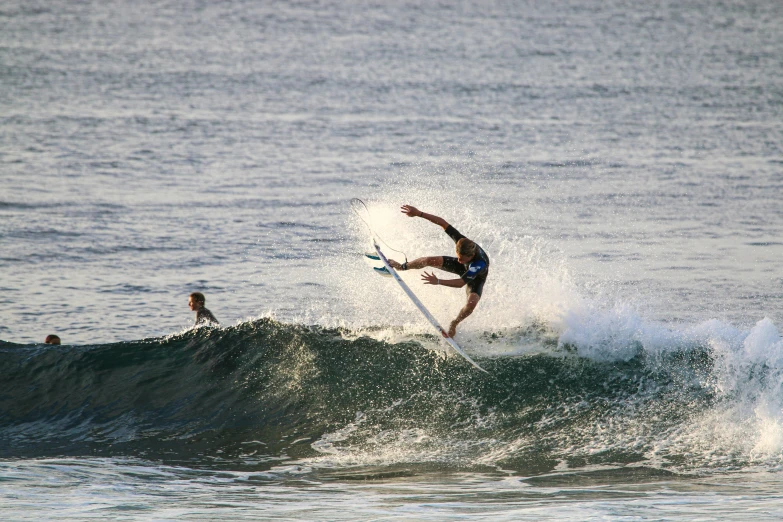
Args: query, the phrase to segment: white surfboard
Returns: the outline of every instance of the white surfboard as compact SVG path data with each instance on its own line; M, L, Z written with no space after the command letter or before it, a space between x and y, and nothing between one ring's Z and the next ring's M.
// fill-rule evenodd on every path
M383 262L386 271L380 275L391 275L394 279L401 287L416 306L433 326L442 334L444 339L456 352L477 369L485 373L490 373L482 368L467 355L447 333L421 302L399 275L390 265L386 257L381 250L377 242L373 241L373 244L378 255L378 259ZM378 268L375 272L381 272L383 269ZM375 257L367 255L372 259Z

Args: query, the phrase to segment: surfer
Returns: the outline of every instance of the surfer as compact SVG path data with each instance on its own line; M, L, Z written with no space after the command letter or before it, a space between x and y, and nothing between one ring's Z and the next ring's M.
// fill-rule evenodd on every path
M61 341L60 337L54 334L49 334L45 339L45 344L60 345Z
M205 325L219 325L219 323L212 313L207 309L205 307L205 297L203 293L199 292L194 292L190 294L188 304L192 311L196 312L196 317L194 326Z
M459 232L441 217L425 213L410 205L403 205L400 210L409 217L420 217L442 227L449 236L455 241L457 257L445 256L437 256L423 257L401 264L389 258L389 265L398 270L418 269L426 267L437 268L461 276L455 279L440 279L433 273L424 272L422 276L424 284L448 286L454 288L461 288L467 286L467 302L457 316L450 324L447 336L454 337L457 325L471 314L479 302L488 273L489 259L486 253L482 248Z

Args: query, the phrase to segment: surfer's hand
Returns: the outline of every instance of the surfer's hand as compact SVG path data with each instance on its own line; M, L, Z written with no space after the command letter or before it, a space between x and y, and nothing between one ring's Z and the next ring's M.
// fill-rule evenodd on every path
M425 270L422 275L422 279L424 282L424 284L437 285L439 284L439 279L435 276L434 272L428 274Z
M408 205L403 205L401 208L401 212L407 214L409 218L410 217L420 217L422 214L422 212L416 208L412 206Z
M448 337L449 337L453 338L456 332L456 328L458 324L456 320L451 322L448 332Z
M388 259L389 264L392 268L396 269L400 269L401 268L401 264L392 259Z

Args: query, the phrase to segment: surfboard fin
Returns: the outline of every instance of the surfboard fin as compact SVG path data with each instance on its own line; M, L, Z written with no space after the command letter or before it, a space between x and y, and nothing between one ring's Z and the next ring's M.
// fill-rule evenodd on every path
M374 271L378 274L382 276L389 277L391 277L391 273L385 268L387 267L373 267Z
M372 260L379 261L380 261L380 257L375 253L370 253L368 252L364 254L365 256L366 257Z

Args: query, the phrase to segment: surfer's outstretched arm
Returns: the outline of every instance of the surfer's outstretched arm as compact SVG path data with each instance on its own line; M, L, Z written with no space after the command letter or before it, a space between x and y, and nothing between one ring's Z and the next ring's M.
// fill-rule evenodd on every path
M410 205L403 205L401 208L402 213L406 214L409 217L420 217L425 219L437 225L442 227L444 230L449 227L449 223L440 217L430 214L425 213L414 207Z
M463 288L467 284L466 281L461 278L453 279L439 279L434 273L429 273L429 275L426 271L422 274L421 278L424 284L445 286L455 288ZM409 262L408 267L410 268L413 262Z

